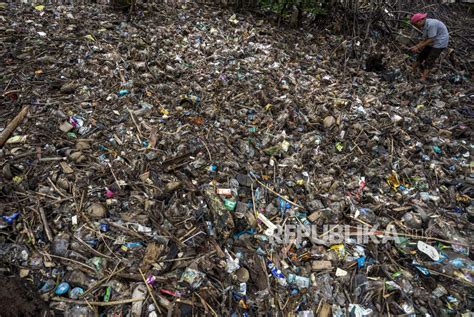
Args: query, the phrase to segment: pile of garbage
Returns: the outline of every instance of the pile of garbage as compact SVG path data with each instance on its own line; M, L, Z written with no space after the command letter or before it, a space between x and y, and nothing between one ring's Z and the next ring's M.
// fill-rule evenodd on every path
M193 316L254 316L278 311L287 316L470 315L473 306L474 264L472 260L473 188L474 164L472 157L473 100L472 73L440 66L429 83L421 83L409 70L415 56L393 50L394 43L377 43L384 64L378 73L366 71L367 45L326 32L313 33L279 28L253 15L188 4L178 9L153 5L140 7L131 23L120 14L98 5L79 6L25 5L19 7L9 4L0 6L2 104L0 117L0 166L1 257L5 275L18 275L48 303L50 311L70 316Z

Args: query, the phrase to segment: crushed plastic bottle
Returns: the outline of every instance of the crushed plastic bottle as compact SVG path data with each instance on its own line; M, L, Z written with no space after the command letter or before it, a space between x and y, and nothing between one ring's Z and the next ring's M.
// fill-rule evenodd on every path
M300 289L305 288L309 288L310 286L310 279L306 277L300 276L290 273L288 276L288 283L292 285L294 285Z
M63 256L67 255L67 254L69 247L70 235L66 233L61 233L57 235L56 235L52 243L52 247L51 248L52 252L56 255Z
M93 311L87 306L77 305L72 305L74 306L69 306L64 313L64 317L94 317L95 315Z
M143 308L143 301L147 292L147 290L146 286L142 283L139 283L134 289L132 294L132 298L134 299L143 298L143 300L141 301L136 301L132 303L131 314L131 316L141 316Z

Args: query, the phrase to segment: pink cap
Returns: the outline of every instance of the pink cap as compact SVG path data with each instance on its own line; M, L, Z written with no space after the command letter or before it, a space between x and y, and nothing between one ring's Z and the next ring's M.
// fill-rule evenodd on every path
M414 14L411 18L411 23L414 24L426 18L427 16L427 14L425 13L418 13Z

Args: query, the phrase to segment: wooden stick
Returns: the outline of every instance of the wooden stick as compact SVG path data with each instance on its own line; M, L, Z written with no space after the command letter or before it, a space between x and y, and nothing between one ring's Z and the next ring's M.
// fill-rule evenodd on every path
M53 255L51 254L47 254L40 251L39 252L39 253L45 256L56 258L67 261L69 261L76 264L86 268L92 271L92 272L96 272L96 270L92 267L84 263L71 259L60 256Z
M61 197L65 198L68 197L64 195L55 185L49 177L47 179L52 186L55 190Z
M184 261L194 259L198 260L204 257L209 257L217 252L218 251L212 251L212 252L204 254L197 258L194 256L179 258L169 259L165 259L159 262L167 262Z
M442 276L453 280L459 282L463 283L472 287L474 286L474 283L472 283L466 280L462 280L446 274L439 272L435 270L428 269L428 271L432 274L436 275L437 274Z
M268 190L275 195L279 197L292 205L296 207L304 209L302 208L304 207L300 205L296 203L295 203L290 200L286 198L274 191L266 185L263 183L259 181L259 180L252 176L253 179L259 184Z
M59 302L63 302L76 304L81 305L86 305L87 303L94 306L109 306L125 304L141 301L145 300L145 298L135 298L123 300L107 302L89 302L78 300L69 299L60 297L55 297L51 298L51 300Z
M203 298L202 298L196 291L195 296L196 294L203 303L204 304L211 310L214 316L218 317L218 315L215 311L205 299Z
M116 177L115 173L114 172L111 164L109 162L108 165L114 178L116 183L120 190L121 189L123 188L121 186L120 183Z
M156 308L159 310L160 310L158 303L157 303L154 295L148 283L147 282L145 277L141 269L139 267L139 271L141 276L150 295ZM161 314L161 311L160 312Z
M3 146L9 137L14 131L24 118L28 112L29 108L28 104L27 106L24 107L7 126L4 131L0 134L0 148L3 147Z
M53 242L53 236L51 230L47 221L47 220L44 209L41 207L39 207L39 210L41 218L46 235L49 241Z
M447 240L438 238L425 236L421 235L417 235L405 233L400 233L396 232L395 231L396 235L390 235L392 234L385 235L384 233L384 229L382 229L374 231L374 235L378 236L391 237L398 237L398 236L410 238L422 240L427 240L427 241L431 240L440 242L453 245L458 245L463 246L469 248L470 244L451 240ZM350 236L361 236L365 234L366 233L359 233L355 232L350 234L352 235ZM359 221L370 228L372 228L372 225L362 221ZM358 230L358 227L353 226L349 226L349 228ZM335 226L334 228L325 233L325 234L335 229ZM351 217L352 219L357 220L359 220L358 219ZM338 224L336 227L339 226Z
M200 231L198 233L194 234L191 236L187 238L183 241L180 242L183 243L183 244L189 240L192 239L197 236L201 234L203 234L206 232Z
M80 238L78 237L74 237L77 241L86 247L93 253L98 256L106 258L112 259L112 257L102 253L98 251L93 248Z
M199 139L206 149L208 154L210 163L212 163L212 157L210 152L209 149L206 144L203 140L199 138Z
M254 188L253 183L251 183L252 201L252 205L254 214L253 214L255 218L256 225L260 231L261 227L257 220L256 220L258 217L258 210L257 212L255 197L254 192Z
M139 143L141 144L141 140L143 137L143 136L139 127L133 115L133 113L129 108L128 110L130 115L133 122L137 129L138 133L140 137L137 139L139 139Z
M122 268L118 270L113 272L108 276L105 277L98 281L88 289L82 294L80 296L81 299L105 282L111 279L114 275L118 274L124 270L126 268Z

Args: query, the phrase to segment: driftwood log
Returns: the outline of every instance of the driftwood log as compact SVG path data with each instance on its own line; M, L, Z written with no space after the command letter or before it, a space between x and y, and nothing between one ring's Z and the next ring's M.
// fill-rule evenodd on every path
M5 144L7 140L13 132L22 121L26 115L29 109L29 106L25 106L15 117L7 126L4 131L0 134L0 149Z

